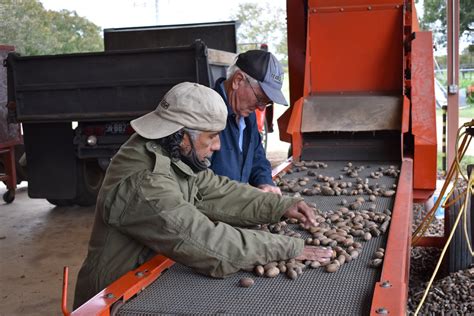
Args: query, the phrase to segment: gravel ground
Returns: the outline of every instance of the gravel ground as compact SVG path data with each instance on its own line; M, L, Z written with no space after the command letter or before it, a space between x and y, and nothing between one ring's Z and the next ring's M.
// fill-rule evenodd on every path
M474 315L474 268L471 268L444 276L439 271L438 278L433 283L429 293L419 314L422 315ZM428 282L436 265L442 249L432 248L414 247L411 252L409 290L408 311L412 316L416 308L423 295ZM438 236L443 234L444 226L444 222L436 218L429 228L427 235ZM414 229L421 221L422 217L425 212L423 205L414 204Z

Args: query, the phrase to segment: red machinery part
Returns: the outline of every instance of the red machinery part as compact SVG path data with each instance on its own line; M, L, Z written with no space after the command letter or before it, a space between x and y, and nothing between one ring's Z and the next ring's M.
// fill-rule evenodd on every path
M397 186L397 195L395 199L383 266L382 274L379 282L374 285L374 293L371 306L372 314L378 316L377 310L383 308L393 315L401 315L405 313L408 287L408 281L410 246L410 234L406 228L411 226L411 214L405 210L412 208L412 160L408 158L402 161L401 171ZM109 315L115 304L120 304L124 303L143 290L152 283L156 281L165 270L173 265L173 261L161 255L158 255L135 270L129 272L114 282L72 313L72 315ZM274 169L274 178L291 167L291 159Z
M110 315L110 311L115 303L125 302L156 280L163 272L174 264L173 261L161 255L157 255L136 269L127 273L100 292L79 308L71 313L69 315L82 315L86 316L95 315L101 315L106 316ZM67 290L62 293L67 293Z
M432 48L430 33L420 32L412 33L418 29L413 0L379 0L376 5L368 4L366 0L309 0L306 8L304 1L287 1L290 86L290 109L279 119L280 139L292 142L294 159L299 161L304 144L301 129L303 106L303 97L317 93L340 94L360 93L373 94L396 94L402 99L401 111L400 144L402 148L402 165L380 282L376 283L372 300L371 314L377 315L385 312L395 315L405 314L408 289L412 202L415 190L422 190L421 199L428 197L434 190L433 178L436 174L436 149L434 113L434 100L430 84L423 84L424 75L433 71L432 59L424 53ZM99 314L106 315L115 302L127 300L156 279L166 267L173 264L162 256L158 256L136 270L128 273L105 289L73 313L79 315ZM288 168L290 161L286 161L279 169L278 173ZM140 272L144 273L139 279L135 274ZM344 72L342 79L336 74Z
M415 32L411 47L411 110L412 132L414 139L414 198L418 201L423 201L430 197L436 186L436 175L437 155L436 124L435 99L434 92L433 52L432 47L432 36L431 32Z
M380 281L374 284L374 292L371 305L372 315L378 315L377 311L383 309L394 315L405 315L408 286L408 281L410 246L410 233L406 228L411 226L411 214L405 210L412 208L412 184L413 176L412 159L407 158L402 161L401 171L397 186L397 195L395 199L383 266ZM115 304L120 304L126 302L156 280L168 268L172 265L172 261L161 255L157 256L138 268L126 274L99 293L78 309L71 314L76 315L108 315ZM291 159L278 166L274 171L274 178L291 167Z
M264 128L266 114L265 116L265 110L262 111L258 109L255 111L256 115L258 131L261 132L262 132Z
M19 126L18 124L9 124L7 121L7 107L5 106L7 102L7 84L6 80L7 76L5 67L0 67L0 137L0 159L3 163L4 173L0 173L0 181L3 181L6 185L8 191L4 193L3 198L6 203L10 203L14 200L17 181L15 158L15 145L22 144L22 139ZM6 59L7 54L14 51L14 46L0 45L0 60Z
M381 315L382 308L392 315L405 315L408 295L409 265L411 244L411 211L413 206L412 202L413 198L413 160L408 158L402 161L401 172L399 176L397 191L387 243L382 273L380 281L376 283L372 300L371 315Z
M309 0L307 6L301 1L287 1L288 46L291 107L278 120L281 140L292 143L294 160L300 158L303 142L301 131L302 97L315 93L391 93L406 94L409 104L404 103L404 108L412 109L408 113L404 110L402 115L409 117L408 125L401 127L406 134L404 140L414 139L413 144L405 141L404 156L414 156L414 196L416 201L424 201L430 197L435 190L436 168L436 129L433 84L433 62L431 32L417 32L419 29L415 7L413 0L379 0L375 5L363 0ZM410 44L409 50L405 50L403 43ZM377 16L370 13L377 10ZM384 22L380 28L380 21ZM406 72L411 74L405 77Z

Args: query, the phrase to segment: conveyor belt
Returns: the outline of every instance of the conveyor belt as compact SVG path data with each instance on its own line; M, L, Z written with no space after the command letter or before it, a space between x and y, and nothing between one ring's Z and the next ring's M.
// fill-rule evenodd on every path
M240 272L225 279L215 279L197 274L190 269L177 263L147 288L122 306L117 315L204 314L261 314L364 315L369 314L374 285L379 280L381 270L368 267L368 263L377 247L385 247L388 233L364 243L363 250L358 259L345 264L335 273L326 273L323 268L307 269L295 280L291 280L282 274L273 279L257 277L247 272ZM308 201L315 202L322 211L334 210L340 207L339 203L344 198L351 203L357 196L318 196L304 197ZM358 175L363 179L379 167L399 166L398 162L371 162L354 162L356 166L363 165L367 167ZM337 177L344 172L340 171L347 162L330 161L327 168L314 170L324 175ZM393 198L378 197L375 202L377 211L393 208ZM377 183L391 187L398 179L385 176L379 179L369 179L369 184ZM254 277L256 284L250 288L242 288L237 285L241 277ZM307 171L285 175L285 179L306 176ZM304 238L309 237L307 233L300 230L295 224L292 229L302 233ZM346 177L342 181L355 182L355 179ZM373 202L365 202L362 207L366 209Z

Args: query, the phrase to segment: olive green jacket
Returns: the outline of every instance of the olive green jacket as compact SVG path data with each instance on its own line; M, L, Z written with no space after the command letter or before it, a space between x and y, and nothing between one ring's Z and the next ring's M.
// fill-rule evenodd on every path
M97 200L94 225L89 245L88 254L79 273L76 287L74 307L78 307L128 271L136 268L158 252L199 272L214 277L222 277L240 270L272 261L289 259L300 254L304 245L303 240L259 231L233 227L278 222L287 208L296 203L298 199L281 197L271 193L264 193L250 186L216 175L210 170L195 173L182 161L172 161L158 144L134 134L113 158L108 169Z

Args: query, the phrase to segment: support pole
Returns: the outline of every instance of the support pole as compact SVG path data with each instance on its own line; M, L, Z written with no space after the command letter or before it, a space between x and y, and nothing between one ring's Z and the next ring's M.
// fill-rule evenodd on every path
M447 152L448 168L452 165L456 155L455 146L457 131L459 124L459 75L459 4L459 0L447 0L447 35L448 39L447 60L448 92L447 102L448 104L448 134L448 143L447 141L448 148Z
M446 138L447 128L446 130L447 124L447 106L443 104L442 109L442 125L443 123L442 130L442 155L441 153L442 159L442 170L445 175L447 171L447 164L446 157L447 159L446 144Z

